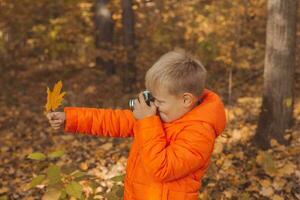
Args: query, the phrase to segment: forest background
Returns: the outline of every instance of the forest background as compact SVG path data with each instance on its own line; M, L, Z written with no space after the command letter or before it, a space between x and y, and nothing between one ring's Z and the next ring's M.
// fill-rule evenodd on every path
M144 88L144 75L148 68L163 54L175 48L183 48L198 56L208 70L207 87L218 93L225 103L228 121L226 131L218 138L213 155L211 167L204 179L199 198L207 199L300 199L300 160L300 112L299 91L300 87L299 50L299 41L296 50L296 63L294 77L294 122L292 128L286 131L285 138L290 141L288 145L281 145L274 140L270 141L270 148L262 150L256 146L252 139L256 129L262 100L264 61L266 40L267 0L191 0L187 1L169 0L136 0L132 1L106 0L66 0L62 1L46 0L0 0L0 175L0 199L40 199L47 189L41 183L38 188L28 189L27 185L37 174L38 167L35 162L27 158L28 154L35 152L48 153L57 150L63 150L66 154L57 162L59 166L71 163L83 171L98 178L98 198L113 193L109 198L117 198L113 188L115 184L122 186L121 180L112 181L111 177L123 174L131 142L131 139L98 138L81 135L69 135L51 130L44 115L44 106L46 102L46 88L55 84L59 79L63 81L63 90L67 92L62 106L78 106L112 108L128 108L128 100ZM80 182L83 191L88 191L87 186ZM300 35L300 27L298 24L297 35L298 42Z

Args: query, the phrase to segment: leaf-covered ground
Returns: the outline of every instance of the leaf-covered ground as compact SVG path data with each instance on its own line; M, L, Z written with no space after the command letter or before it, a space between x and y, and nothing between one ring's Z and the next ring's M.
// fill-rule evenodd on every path
M56 150L63 150L67 153L59 162L63 164L70 163L98 177L101 186L98 190L109 191L112 185L111 177L124 173L127 158L130 147L131 139L117 139L65 134L61 132L52 132L43 113L46 100L46 86L51 86L58 80L63 80L63 90L67 92L64 104L66 106L77 106L127 108L127 100L134 94L123 94L121 90L121 80L116 76L105 78L104 74L94 69L72 69L61 70L11 71L1 75L0 83L1 87L0 102L0 197L10 199L40 199L44 191L43 189L25 190L27 184L36 173L36 163L25 157L32 152L41 152L46 153ZM236 85L233 89L231 106L226 105L229 122L227 128L223 135L218 138L212 160L211 166L203 180L203 186L200 193L201 199L270 199L275 200L300 199L300 103L297 96L295 107L295 123L294 128L288 131L287 139L291 140L291 145L287 147L279 145L276 141L272 141L272 148L266 151L260 151L251 144L250 140L254 133L261 101L259 97L261 93L262 77L249 78L252 74L240 73L233 74ZM215 88L227 100L226 78L215 72L217 82L210 81L211 88ZM299 77L296 81L296 91L299 91ZM242 82L247 78L247 82Z

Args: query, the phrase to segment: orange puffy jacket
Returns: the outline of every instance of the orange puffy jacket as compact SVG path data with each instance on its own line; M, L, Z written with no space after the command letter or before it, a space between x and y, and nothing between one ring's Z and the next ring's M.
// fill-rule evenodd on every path
M78 132L93 135L116 137L134 137L127 164L124 192L124 200L198 200L198 192L201 186L201 179L208 167L211 155L214 146L215 138L224 130L226 121L223 103L217 95L209 90L205 90L202 102L199 105L179 119L169 123L163 123L158 116L153 116L140 120L136 120L130 110L119 110L69 107L65 107L66 119L65 132Z

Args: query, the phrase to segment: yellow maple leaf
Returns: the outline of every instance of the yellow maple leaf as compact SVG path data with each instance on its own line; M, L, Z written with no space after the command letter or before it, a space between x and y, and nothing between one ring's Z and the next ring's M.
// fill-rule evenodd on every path
M48 86L47 89L47 102L45 106L46 112L53 111L54 111L60 106L64 96L67 93L65 92L61 93L62 85L62 81L58 81L54 86L52 93Z

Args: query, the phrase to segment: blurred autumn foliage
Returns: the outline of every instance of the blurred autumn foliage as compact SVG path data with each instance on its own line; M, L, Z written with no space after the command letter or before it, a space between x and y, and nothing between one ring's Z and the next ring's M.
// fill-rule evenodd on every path
M257 68L262 66L264 50L265 28L265 0L243 1L207 1L203 0L191 1L143 1L137 0L132 3L132 7L135 13L136 50L137 54L136 66L143 71L147 69L158 56L175 47L181 47L189 50L198 55L207 68L225 66L248 68ZM113 41L112 45L104 49L95 48L95 26L93 20L94 14L93 9L95 1L71 0L59 1L42 0L34 2L27 0L21 2L14 0L0 0L0 42L1 62L5 68L18 66L20 69L29 68L46 68L76 66L95 67L95 57L113 58L116 65L121 67L125 60L125 49L123 43L120 0L111 0L108 5L111 11L114 22Z
M262 152L249 142L255 133L261 102L266 32L266 0L190 0L186 1L170 0L133 0L130 7L134 12L134 45L125 43L124 24L122 20L123 7L120 0L0 0L0 186L0 200L9 199L40 199L45 191L44 185L38 185L39 189L27 190L23 189L34 177L38 177L39 166L27 159L27 155L36 152L47 153L62 149L66 154L57 162L57 166L72 165L97 178L99 185L96 190L103 193L113 192L113 184L110 179L123 173L131 143L130 139L97 138L78 135L74 136L53 132L43 115L46 92L45 88L60 80L64 82L63 90L67 92L62 106L78 106L127 108L128 99L144 88L144 74L157 58L164 53L177 47L184 48L197 55L209 71L208 86L222 96L226 106L228 124L225 133L217 140L211 166L203 181L203 185L200 192L200 198L205 200L226 199L273 199L277 200L292 199L300 199L300 159L300 105L299 101L300 77L299 63L295 69L295 89L294 124L285 137L291 141L290 146L283 146L272 140L270 149ZM106 46L97 45L98 31L95 22L97 8L96 3L106 3L107 9L104 14L111 17L113 24L112 37ZM124 92L122 88L125 83L123 79L125 68L129 63L136 71L135 90ZM107 74L106 63L115 68L115 73ZM295 59L299 61L299 44ZM300 30L298 25L297 36L299 42ZM82 182L83 191L89 191ZM97 57L104 62L97 63ZM123 184L119 181L118 186Z

